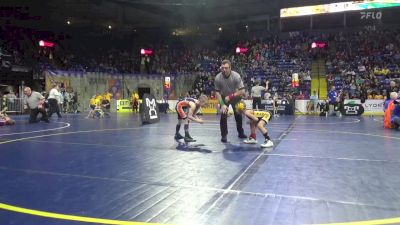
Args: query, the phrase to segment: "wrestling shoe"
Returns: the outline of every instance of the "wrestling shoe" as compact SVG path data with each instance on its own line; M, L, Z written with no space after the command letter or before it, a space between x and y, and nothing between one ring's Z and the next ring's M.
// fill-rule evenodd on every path
M192 138L189 134L186 134L184 138L184 141L187 142L195 142L196 140Z
M257 140L251 137L243 141L244 143L249 144L254 144L258 143Z
M180 133L176 133L174 137L176 141L177 140L185 138L180 134Z
M266 141L262 144L261 145L262 148L267 148L275 146L274 145L272 141L270 140L264 140Z

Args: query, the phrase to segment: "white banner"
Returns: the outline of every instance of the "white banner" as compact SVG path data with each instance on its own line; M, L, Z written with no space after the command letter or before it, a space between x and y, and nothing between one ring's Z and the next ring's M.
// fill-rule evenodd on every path
M364 102L366 103L361 103L361 99L346 99L343 104L360 104L364 107L364 111L363 115L383 115L384 111L384 104L385 100L381 99L382 100L369 99ZM297 110L303 113L307 112L306 108L307 102L310 100L296 100L295 105L296 103L296 110Z
M364 108L364 113L367 114L383 113L384 108L384 104L385 100L375 100L371 99L370 101L369 99L364 103L362 105Z

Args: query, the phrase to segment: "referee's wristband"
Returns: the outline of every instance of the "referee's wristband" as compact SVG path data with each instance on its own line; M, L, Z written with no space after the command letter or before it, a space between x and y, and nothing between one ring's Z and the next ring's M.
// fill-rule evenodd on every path
M229 100L231 100L235 98L235 94L233 93L229 95Z

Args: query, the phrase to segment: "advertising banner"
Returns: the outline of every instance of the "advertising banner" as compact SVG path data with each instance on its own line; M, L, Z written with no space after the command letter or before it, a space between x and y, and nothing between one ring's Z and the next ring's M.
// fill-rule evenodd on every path
M219 103L218 100L212 99L211 98L208 102L208 105L204 107L202 107L201 112L205 114L216 114L217 112L217 108Z
M381 99L377 100L372 99L368 99L367 101L361 105L364 107L364 115L383 115L384 113L384 104L385 100Z
M156 123L160 121L159 115L159 111L158 104L154 96L150 94L144 94L142 99L142 103L141 104L140 109L142 124L149 124Z

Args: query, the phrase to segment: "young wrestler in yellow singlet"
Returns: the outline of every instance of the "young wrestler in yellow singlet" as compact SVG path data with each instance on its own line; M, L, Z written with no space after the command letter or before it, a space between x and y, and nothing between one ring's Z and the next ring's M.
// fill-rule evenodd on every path
M271 113L267 111L263 111L257 110L246 109L246 105L245 102L241 101L240 102L236 104L236 110L240 113L244 114L250 121L250 124L251 134L248 139L244 141L244 143L249 144L255 144L257 143L256 136L256 128L258 128L263 135L265 139L264 143L260 145L262 146L260 147L266 148L273 147L273 143L268 135L268 131L266 127L265 126L269 121L271 117Z

